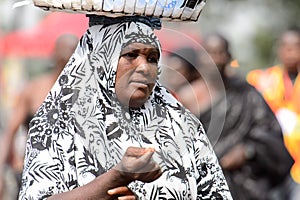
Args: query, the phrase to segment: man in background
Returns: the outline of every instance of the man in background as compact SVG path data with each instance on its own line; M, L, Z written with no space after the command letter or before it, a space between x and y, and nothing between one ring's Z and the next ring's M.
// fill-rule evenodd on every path
M292 187L295 187L293 195L295 199L300 199L300 193L300 137L300 80L299 76L300 64L300 28L292 28L283 32L278 41L277 53L280 64L263 70L252 70L247 76L248 82L254 86L260 92L275 114L281 125L284 135L285 144L295 162L291 170L291 175L294 182L291 183Z
M203 125L211 142L219 160L232 195L234 199L243 200L286 200L286 194L277 190L285 180L292 165L293 161L285 147L280 126L273 113L263 98L256 89L235 74L228 73L227 69L232 60L229 42L225 37L218 33L212 33L203 38L203 46L207 53L201 53L200 59L202 71L211 71L211 73L206 73L207 77L204 75L200 76L207 81L193 81L188 88L183 88L177 93L183 104L191 110L202 99L192 100L188 96L191 92L205 96L211 96L211 98L206 99L206 103L200 102L199 105L210 105L204 109L200 109L199 112L193 112L199 118ZM200 90L200 84L207 84L208 90ZM215 83L218 78L222 80L223 86ZM189 103L193 100L194 104Z

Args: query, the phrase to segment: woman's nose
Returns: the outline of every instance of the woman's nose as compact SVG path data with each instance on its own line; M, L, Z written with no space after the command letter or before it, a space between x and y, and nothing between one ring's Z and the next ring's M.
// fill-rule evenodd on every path
M147 59L141 56L142 57L139 57L136 69L136 72L142 73L146 75L148 75L150 73L152 66L153 68L152 64L147 61Z

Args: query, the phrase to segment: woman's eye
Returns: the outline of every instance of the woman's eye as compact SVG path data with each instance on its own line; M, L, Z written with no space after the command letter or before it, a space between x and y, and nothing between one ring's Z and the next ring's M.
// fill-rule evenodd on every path
M154 55L150 55L147 60L148 60L148 62L152 63L156 63L157 64L159 59L158 56Z
M148 57L148 62L153 63L158 63L158 59L154 57L150 57L149 59Z
M138 54L136 53L130 52L125 54L124 53L123 57L132 58L130 59L138 57Z

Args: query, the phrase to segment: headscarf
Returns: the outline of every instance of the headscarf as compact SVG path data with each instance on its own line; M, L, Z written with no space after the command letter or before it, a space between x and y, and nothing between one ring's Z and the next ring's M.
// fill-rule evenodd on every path
M81 186L90 182L98 176L114 167L121 159L128 146L147 147L155 147L154 159L162 167L163 175L154 182L148 183L137 181L132 182L129 186L134 193L141 199L194 199L198 198L209 199L216 197L226 199L231 199L226 183L213 151L199 121L188 111L184 109L170 93L157 82L150 97L143 106L134 109L122 106L116 98L115 89L115 80L118 62L122 48L129 44L138 43L150 44L161 51L159 42L152 29L143 23L134 21L107 25L95 25L89 28L81 39L79 45L38 111L31 122L26 148L26 155L20 195L20 199L30 198L40 199Z

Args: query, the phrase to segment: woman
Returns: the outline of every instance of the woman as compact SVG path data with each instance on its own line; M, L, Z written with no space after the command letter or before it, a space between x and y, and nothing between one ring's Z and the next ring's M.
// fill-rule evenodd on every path
M82 38L76 50L31 123L27 145L22 187L19 199L113 199L119 196L127 199L127 195L117 189L127 187L137 198L150 200L155 199L231 199L227 185L214 153L198 120L181 106L156 80L159 72L159 62L161 54L159 42L152 29L156 23L152 19L144 17L130 17L116 18L96 17L90 16L90 27Z

